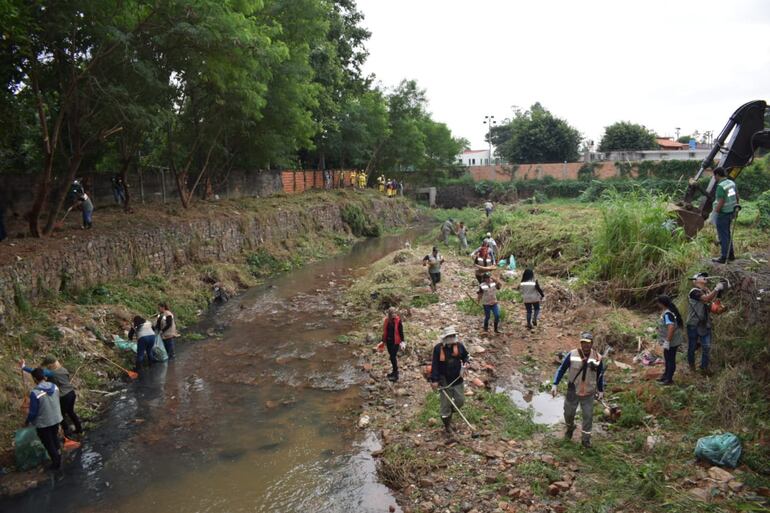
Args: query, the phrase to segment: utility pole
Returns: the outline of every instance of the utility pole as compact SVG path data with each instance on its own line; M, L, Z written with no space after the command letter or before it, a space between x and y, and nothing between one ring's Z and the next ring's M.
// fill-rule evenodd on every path
M680 133L680 127L676 127L675 130L675 139L678 141Z
M488 125L488 136L489 154L488 165L492 165L492 151L491 134L491 130L492 126L498 124L495 120L493 115L485 115L483 123Z

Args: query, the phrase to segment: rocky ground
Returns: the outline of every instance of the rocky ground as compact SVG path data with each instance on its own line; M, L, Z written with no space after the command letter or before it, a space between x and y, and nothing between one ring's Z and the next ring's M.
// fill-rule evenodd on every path
M608 398L622 408L630 393L643 397L657 393L654 382L661 372L661 366L646 367L632 360L641 348L655 348L651 335L655 314L641 314L602 305L571 289L565 280L539 277L546 295L540 325L531 332L525 328L525 311L515 290L521 277L517 276L501 292L504 313L503 334L486 336L481 330L482 318L470 304L477 288L470 261L447 248L438 295L430 294L426 270L419 264L428 246L400 251L375 264L368 276L352 287L349 313L359 314L370 351L364 351L363 370L369 373L368 397L358 420L359 428L379 433L384 448L376 453L380 477L396 494L403 512L625 511L729 511L735 504L766 505L767 488L758 485L752 490L741 481L751 473L744 467L733 473L715 466L696 465L691 455L693 445L684 434L666 432L655 417L629 407L625 417L614 425L609 411L597 406L594 427L594 450L579 447L579 431L571 442L563 441L563 424L540 424L533 422L533 413L517 408L508 397L516 389L527 402L545 390L558 364L558 353L575 348L580 331L594 329L600 351L608 343L615 346L608 369ZM438 398L422 374L441 329L455 325L472 358L465 377L466 404L462 409L476 430L472 431L455 415L456 436L446 438L438 414ZM400 356L401 379L393 384L384 377L391 370L387 354L374 350L382 329L381 309L389 304L397 304L404 323L408 349ZM679 379L685 383L700 379L680 363ZM677 498L669 503L663 490L673 491ZM657 465L645 474L648 459ZM624 444L634 440L632 453ZM367 302L363 291L371 291Z

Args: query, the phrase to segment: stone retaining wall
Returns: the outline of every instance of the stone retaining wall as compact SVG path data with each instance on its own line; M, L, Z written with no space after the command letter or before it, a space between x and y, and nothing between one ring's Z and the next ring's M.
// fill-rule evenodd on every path
M0 326L8 318L14 317L17 311L15 296L19 295L34 304L49 291L60 291L63 280L69 280L78 287L88 287L107 281L134 277L140 272L149 270L159 273L168 272L189 263L228 261L267 242L279 243L312 232L331 231L340 233L350 231L341 216L341 203L330 202L317 205L312 205L299 212L278 207L258 212L227 210L216 211L208 218L149 227L131 227L124 232L125 236L117 240L113 234L95 235L87 240L72 244L71 251L61 251L55 254L39 254L0 268ZM367 210L387 227L403 226L411 220L412 210L401 201L375 199Z

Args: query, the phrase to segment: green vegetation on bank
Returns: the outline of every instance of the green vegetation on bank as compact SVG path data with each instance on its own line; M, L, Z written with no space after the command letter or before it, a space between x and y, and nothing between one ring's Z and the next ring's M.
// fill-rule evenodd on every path
M8 319L0 334L0 379L8 385L0 393L0 439L10 441L23 418L22 400L29 392L30 378L23 386L16 361L24 356L31 365L37 365L43 355L54 354L71 373L78 388L78 411L88 423L97 418L101 401L112 380L122 379L120 372L102 360L104 356L129 367L133 367L133 353L118 351L112 344L113 335L123 336L134 314L149 317L156 313L158 301L167 301L177 317L182 333L181 343L199 340L202 336L187 329L208 306L213 297L212 288L215 283L231 293L254 286L267 277L338 253L355 242L354 227L340 219L349 231L315 230L317 220L311 218L317 207L328 206L350 207L363 212L367 221L380 213L390 215L378 202L395 202L401 220L409 220L413 214L412 207L403 199L387 200L373 192L333 191L285 197L247 198L212 204L209 216L240 214L243 232L253 228L253 222L269 219L270 215L297 215L304 228L285 240L266 239L257 248L246 248L228 262L210 260L193 262L162 274L148 265L135 265L135 275L125 279L116 277L91 286L82 286L73 276L63 276L61 290L47 290L33 301L23 286L15 286L16 315ZM186 221L186 215L164 213L155 220L159 226ZM394 219L377 219L382 226L393 225ZM99 228L108 233L113 227L103 224ZM330 226L339 226L339 221L329 218ZM146 226L149 233L157 226Z
M580 464L575 486L581 490L600 489L602 494L590 493L571 512L633 511L642 499L648 512L727 511L767 511L760 505L734 497L710 505L695 500L684 481L694 475L693 451L698 438L729 430L742 438L744 466L733 472L737 479L753 488L770 485L770 421L770 385L767 381L770 331L763 302L740 288L746 280L765 279L770 235L762 227L761 214L767 191L756 201L744 201L735 232L738 255L756 254L756 258L712 269L709 258L717 248L713 226L707 225L693 241L683 236L681 230L666 222L673 218L666 208L669 198L636 188L629 192L607 191L594 204L565 200L536 204L499 205L488 220L480 208L436 211L439 223L448 217L468 223L472 244L480 241L486 231L492 231L502 248L501 256L515 255L519 269L532 266L538 275L576 276L572 292L589 295L601 302L626 305L638 312L649 312L656 294L666 292L676 297L683 313L692 273L704 269L728 278L735 287L724 296L730 310L713 318L712 377L689 373L681 351L675 387L665 388L613 367L606 399L621 406L623 415L589 451L580 450L576 444L558 440L558 432L547 444L560 460ZM643 327L632 321L626 309L616 309L613 314L595 319L594 327L604 341L612 340L617 350L636 352L637 340L650 337ZM547 470L532 464L526 468L538 484ZM456 252L456 239L444 252ZM560 246L559 254L551 253L556 244ZM649 449L648 437L655 437Z

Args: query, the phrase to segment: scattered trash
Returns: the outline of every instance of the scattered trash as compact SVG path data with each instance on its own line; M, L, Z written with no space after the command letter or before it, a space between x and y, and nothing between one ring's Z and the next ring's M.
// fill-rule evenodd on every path
M735 435L730 432L706 437L698 439L695 450L695 457L699 460L705 459L716 465L727 466L732 468L736 467L741 456L742 450L740 439Z
M358 423L358 427L361 429L367 428L370 422L370 418L368 415L364 414L360 416Z
M113 342L116 347L121 350L137 352L137 343L133 341L126 340L116 335L113 338Z
M663 364L663 359L652 352L648 350L645 350L633 358L634 363L640 363L643 365L648 366L659 365Z

